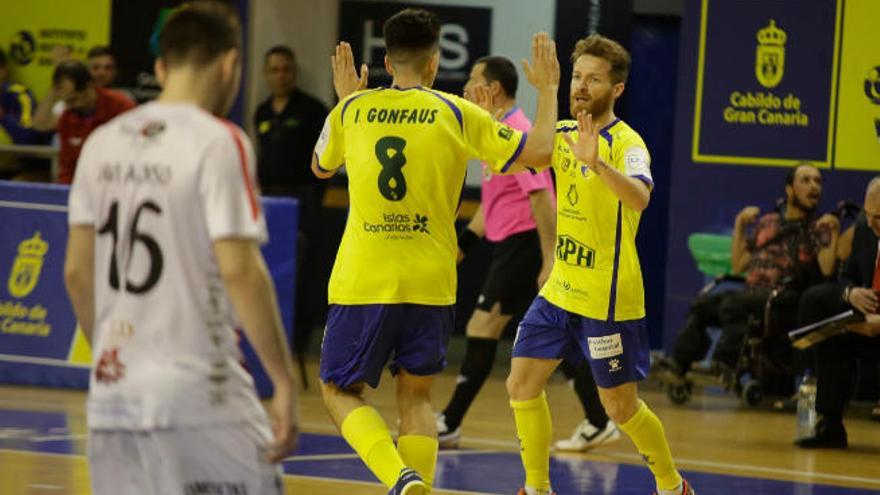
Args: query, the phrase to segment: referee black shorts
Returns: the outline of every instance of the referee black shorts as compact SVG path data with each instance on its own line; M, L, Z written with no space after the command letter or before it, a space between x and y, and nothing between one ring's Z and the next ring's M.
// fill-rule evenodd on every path
M523 314L537 295L537 278L542 265L542 259L539 236L536 229L511 235L495 244L489 272L477 301L476 308L490 312L497 302L501 304L501 314L515 316Z

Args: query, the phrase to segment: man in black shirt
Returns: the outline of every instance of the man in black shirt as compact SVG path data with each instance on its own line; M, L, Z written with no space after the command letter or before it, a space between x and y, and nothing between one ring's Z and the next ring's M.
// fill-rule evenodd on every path
M315 305L305 299L312 291L304 290L303 282L313 278L309 268L314 268L324 187L324 182L315 178L310 169L312 152L328 112L323 103L296 87L297 70L294 52L288 46L276 45L267 51L264 60L264 74L271 95L259 105L254 116L258 147L258 178L263 195L297 198L300 202L299 255L298 288L297 292L295 346L299 354L307 347L311 328L315 323Z

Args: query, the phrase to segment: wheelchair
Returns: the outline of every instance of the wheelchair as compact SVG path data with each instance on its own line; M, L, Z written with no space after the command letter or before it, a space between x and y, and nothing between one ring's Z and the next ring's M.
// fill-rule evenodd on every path
M666 395L674 405L682 405L688 402L697 388L718 387L735 394L746 407L755 407L761 404L766 395L789 396L794 390L794 375L791 365L791 347L781 336L785 334L777 329L775 320L771 317L774 306L782 289L776 289L770 293L764 305L763 318L750 316L746 325L747 330L742 341L735 367L723 365L709 366L722 329L715 327L707 328L712 344L705 358L685 374L684 380L664 383ZM743 287L745 281L739 276L724 275L714 280L702 289L700 295L715 291L732 291Z

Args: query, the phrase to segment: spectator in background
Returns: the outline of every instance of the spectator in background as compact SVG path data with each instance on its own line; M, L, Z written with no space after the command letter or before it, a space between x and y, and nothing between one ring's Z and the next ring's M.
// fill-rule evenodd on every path
M117 91L96 86L85 64L77 60L70 59L62 62L56 67L53 76L53 89L59 100L65 102L65 109L58 122L58 130L60 145L58 183L70 184L75 174L76 165L83 142L94 129L135 106L129 98Z
M817 384L816 409L819 419L813 436L797 440L795 444L802 448L846 448L848 444L847 434L843 424L843 414L858 376L857 360L861 358L876 366L880 359L880 302L877 295L880 290L880 259L878 255L878 240L880 236L880 177L875 177L868 185L864 202L864 215L859 217L854 226L851 252L838 282L816 286L806 291L801 301L799 313L799 325L809 325L852 308L865 315L866 322L853 325L848 333L830 338L816 345Z
M0 49L0 144L11 144L28 145L43 144L48 140L48 136L34 129L33 124L33 117L35 106L35 100L30 90L22 84L10 80L10 71L5 53ZM44 159L26 159L17 160L11 155L2 155L0 159L0 177L13 177L22 180L48 180L49 162Z
M117 76L117 66L115 56L109 46L95 46L88 51L87 56L87 63L89 71L96 87L113 87Z
M319 136L327 113L326 107L318 100L296 87L298 71L294 52L287 46L275 45L266 52L264 60L264 76L271 95L258 106L254 118L258 147L258 176L262 194L296 198L300 201L299 254L298 287L306 287L314 272L316 250L320 227L319 221L325 185L313 175L310 169L313 147ZM317 291L297 290L295 348L300 356L308 344L311 327L316 324L315 307L323 304L323 299L311 301Z
M746 207L736 216L732 247L732 272L746 274L746 286L743 290L698 296L693 303L685 325L676 339L671 359L661 361L662 380L672 383L681 383L693 363L703 359L712 343L705 330L709 326L721 326L722 334L715 349L713 372L720 367L735 368L750 319L764 321L765 302L775 289L783 289L774 301L772 319L788 323L789 328L794 328L798 302L804 289L833 275L836 262L836 249L840 220L829 214L814 222L815 213L821 196L822 184L820 170L809 164L801 164L791 170L786 179L785 191L786 199L783 211L761 214L757 206ZM747 227L755 224L754 233L747 235Z

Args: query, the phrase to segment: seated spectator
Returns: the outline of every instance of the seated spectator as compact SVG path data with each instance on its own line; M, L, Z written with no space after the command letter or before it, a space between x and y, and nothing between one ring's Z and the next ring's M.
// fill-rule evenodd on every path
M35 106L35 100L30 90L21 84L10 80L10 73L6 56L4 52L0 49L0 143L7 144L32 145L43 144L48 141L49 136L34 129L33 124L33 114ZM4 155L0 160L0 167L3 171L3 176L10 176L16 174L15 178L25 178L21 175L35 173L39 167L48 175L49 164L47 160L23 158L17 161L13 155Z
M855 222L850 256L846 262L839 281L814 287L806 291L801 301L799 313L799 325L806 325L820 321L851 308L865 314L865 323L852 325L848 333L830 338L816 345L817 390L816 409L819 416L814 436L797 440L796 445L803 448L846 448L848 444L847 434L843 424L843 414L858 375L856 361L861 358L876 364L880 361L880 305L880 274L878 252L878 240L880 236L880 176L869 182L864 202L864 214Z
M65 60L57 66L53 75L53 88L59 99L65 102L65 109L58 122L58 131L60 143L58 183L68 184L72 182L82 144L93 130L121 113L134 107L134 103L124 95L114 90L96 86L85 64L76 60Z
M736 217L733 235L732 256L732 272L745 272L745 287L739 291L701 295L693 302L685 325L676 339L671 359L661 362L666 380L680 383L692 364L704 358L711 344L705 329L710 326L719 326L723 329L714 354L715 370L724 367L735 369L750 321L763 321L766 302L773 292L779 289L770 318L788 328L794 327L798 303L803 290L833 275L836 261L836 245L839 232L839 219L829 214L814 220L822 189L821 175L817 168L808 164L801 164L791 170L786 179L784 207L781 212L770 212L759 217L759 208L754 206L745 207ZM751 235L746 235L749 225L756 225Z

